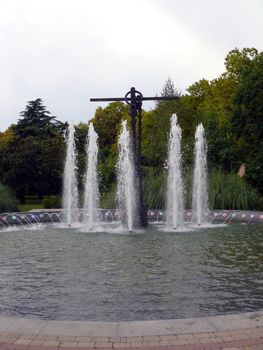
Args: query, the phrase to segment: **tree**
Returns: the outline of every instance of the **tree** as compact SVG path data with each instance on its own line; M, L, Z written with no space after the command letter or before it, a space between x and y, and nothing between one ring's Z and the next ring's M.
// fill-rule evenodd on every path
M247 178L250 183L258 188L261 193L263 193L263 175L262 171L263 167L263 95L263 51L253 58L243 71L240 78L240 82L233 99L234 110L232 122L232 129L235 136L238 149L238 155L240 163L245 163L247 171Z
M3 182L15 191L21 203L25 203L25 195L37 195L41 198L44 195L58 194L61 193L61 189L65 148L64 141L62 136L57 136L50 139L40 141L36 138L30 136L21 140L16 139L10 143L0 161L1 174Z
M17 209L17 201L15 197L15 194L8 188L0 183L0 213L14 211L18 210Z
M25 195L30 194L37 194L40 198L46 194L57 194L61 192L61 187L65 149L63 133L65 125L49 115L42 103L41 99L28 102L25 111L21 112L18 124L13 126L9 138L5 143L2 149L2 156L0 160L0 173L2 177L2 181L15 191L22 204L25 200Z
M180 91L175 87L174 83L169 76L168 79L165 81L161 94L162 97L169 97L167 96L174 97L172 96L178 97L181 95ZM171 101L167 102L168 101L156 101L155 103L156 107L166 106L171 106Z
M4 132L0 132L0 150L6 146L10 141L14 139L14 125L12 125Z
M119 102L114 102L103 108L99 107L96 111L94 118L91 121L93 122L95 131L99 134L99 159L98 166L99 172L101 177L100 188L102 192L109 190L112 184L116 179L115 170L117 150L117 146L118 136L120 129L121 125L121 121L125 119L130 121L129 108L126 104Z
M75 139L78 157L77 158L77 166L78 172L77 176L78 176L79 191L82 192L84 187L84 178L86 170L86 144L87 140L88 128L89 127L87 123L82 123L82 122L75 126Z
M243 75L247 68L250 64L258 55L258 50L254 48L244 48L240 51L239 49L235 48L235 49L230 51L226 57L225 59L225 63L226 71L223 75L229 77L235 81L238 82Z
M233 106L233 99L242 79L243 74L257 55L257 50L253 48L245 48L242 50L234 49L227 54L225 61L226 71L220 76L210 81L203 79L191 85L187 90L189 94L182 97L178 105L179 122L183 129L186 130L190 141L194 136L194 131L197 124L202 122L206 130L208 145L208 159L211 166L223 166L224 169L230 171L234 170L238 167L237 154L237 146L233 132L232 126ZM192 114L192 126L191 123L191 112ZM183 130L183 137L186 133Z
M105 148L109 150L117 143L117 139L120 128L121 122L123 120L130 120L129 107L125 104L121 102L113 102L104 108L100 107L96 110L94 118L91 121L93 122L95 131L99 134L99 143L101 148Z
M164 163L166 158L167 150L167 137L170 127L170 119L173 113L175 113L178 101L158 101L154 110L150 113L144 113L142 120L142 159L143 165L148 166L153 166L162 169ZM171 96L178 97L181 95L175 87L174 88L174 84L169 77L165 83L161 95L164 96Z
M38 97L36 100L28 102L25 110L20 113L21 118L19 119L18 124L14 127L14 131L16 135L22 138L25 138L29 136L37 137L41 139L51 137L56 134L59 129L63 129L64 127L63 123L58 121L55 116L50 116L50 112L45 109L47 108L43 105L43 101Z

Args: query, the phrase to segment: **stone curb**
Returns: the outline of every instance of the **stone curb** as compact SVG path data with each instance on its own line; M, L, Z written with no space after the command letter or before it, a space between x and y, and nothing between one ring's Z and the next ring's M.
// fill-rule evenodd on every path
M10 332L24 334L50 336L77 336L100 337L130 337L160 335L176 335L225 331L255 328L263 327L263 310L260 311L230 315L183 319L163 320L138 321L124 322L102 322L80 321L60 321L19 318L0 317L0 332Z

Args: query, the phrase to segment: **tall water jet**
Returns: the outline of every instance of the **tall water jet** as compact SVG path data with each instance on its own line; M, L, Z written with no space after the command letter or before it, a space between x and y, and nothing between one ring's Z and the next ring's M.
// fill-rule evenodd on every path
M183 223L184 203L184 193L182 177L182 171L181 142L181 137L182 133L181 129L177 123L177 117L174 113L171 118L171 126L169 138L168 149L168 159L167 163L168 169L167 185L166 200L166 225L175 229L181 224Z
M76 212L78 209L78 197L77 178L76 174L77 170L77 166L76 162L77 152L75 144L74 136L75 130L73 123L70 123L69 125L66 144L67 144L66 158L64 170L63 183L63 208L66 214L66 220L69 227L72 223L72 222L76 221Z
M135 172L134 156L132 150L132 141L129 130L127 128L127 120L122 121L121 132L118 141L118 151L117 174L117 198L118 206L121 212L123 225L127 226L130 233L136 226L138 218L138 201L139 197L137 188L138 188L136 179Z
M195 136L195 161L194 172L192 196L192 222L199 225L207 223L208 201L207 176L207 161L206 157L207 151L206 140L202 123L197 126Z
M85 183L84 206L84 214L85 216L84 221L90 231L96 225L97 221L97 211L99 200L99 191L97 170L98 154L98 146L97 139L98 141L98 136L93 127L93 123L89 123L89 127L86 147L87 165Z

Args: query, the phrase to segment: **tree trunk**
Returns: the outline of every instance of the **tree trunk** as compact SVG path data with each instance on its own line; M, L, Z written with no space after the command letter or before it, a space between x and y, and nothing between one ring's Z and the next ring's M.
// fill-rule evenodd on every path
M25 192L23 188L19 190L18 193L18 197L20 204L24 204L26 203L25 198Z

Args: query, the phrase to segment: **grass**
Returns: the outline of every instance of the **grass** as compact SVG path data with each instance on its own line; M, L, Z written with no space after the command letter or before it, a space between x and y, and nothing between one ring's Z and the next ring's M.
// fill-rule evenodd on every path
M43 201L44 200L40 199L36 196L26 196L25 199L26 203L24 204L18 204L18 211L29 211L33 209L42 209L44 208Z
M37 204L29 203L27 204L19 204L18 207L18 211L29 211L33 209L43 209L44 207L42 203Z
M18 207L18 211L29 211L33 209L50 209L61 208L61 198L58 196L47 196L42 199L40 199L36 196L26 196L25 199L26 203L24 204L19 204Z

